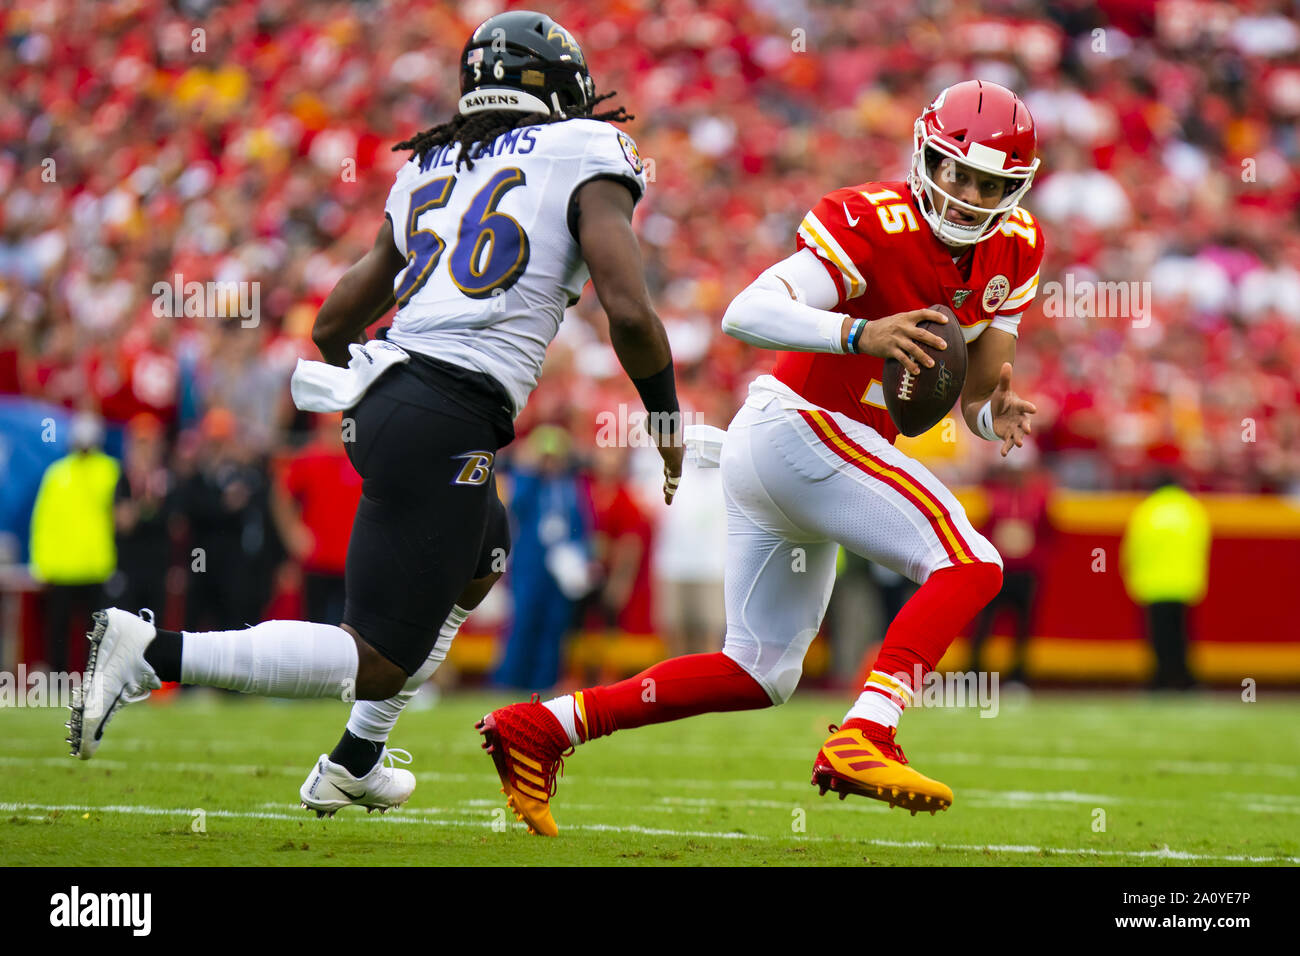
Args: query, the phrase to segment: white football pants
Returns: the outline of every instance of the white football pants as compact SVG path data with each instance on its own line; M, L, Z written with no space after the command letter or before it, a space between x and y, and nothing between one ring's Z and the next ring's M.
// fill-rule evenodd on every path
M765 374L751 385L749 397L729 426L720 456L727 513L727 556L725 582L727 629L724 652L749 672L779 705L790 697L799 681L804 655L819 629L833 586L838 545L922 584L936 570L954 565L981 562L1002 565L996 549L972 527L961 505L927 468L899 451L867 425L811 404L773 377Z

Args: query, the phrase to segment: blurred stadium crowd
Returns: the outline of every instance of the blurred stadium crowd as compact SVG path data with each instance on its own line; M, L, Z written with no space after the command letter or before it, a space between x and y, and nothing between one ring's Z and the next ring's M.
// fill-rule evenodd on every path
M773 359L719 333L722 310L757 273L792 250L796 223L823 193L844 184L906 176L916 115L940 88L971 76L1005 84L1023 95L1038 124L1043 170L1025 205L1047 225L1043 283L1134 282L1143 310L1034 307L1021 325L1016 388L1038 403L1037 452L1058 483L1077 488L1139 488L1154 470L1176 467L1200 490L1300 492L1300 49L1299 4L1282 0L844 3L813 0L538 2L582 41L599 89L617 90L654 181L637 219L654 297L671 337L684 404L724 427L750 379ZM451 115L457 98L457 57L467 32L501 5L489 2L210 2L13 0L0 13L0 392L102 416L113 450L125 435L127 491L117 531L129 538L147 513L170 542L209 540L247 558L187 603L186 626L235 626L300 590L316 603L337 600L328 586L297 588L303 574L337 575L355 488L329 430L292 409L287 384L297 357L318 358L308 336L316 310L341 274L372 242L400 155L390 145ZM640 405L619 371L592 294L572 309L518 430L516 470L547 466L571 474L608 586L593 612L634 633L651 631L649 583L721 579L721 520L706 493L673 517L595 439L599 411ZM258 283L257 319L161 316L154 284L185 280ZM966 440L943 466L953 481L981 481L994 450ZM713 633L717 608L697 612Z

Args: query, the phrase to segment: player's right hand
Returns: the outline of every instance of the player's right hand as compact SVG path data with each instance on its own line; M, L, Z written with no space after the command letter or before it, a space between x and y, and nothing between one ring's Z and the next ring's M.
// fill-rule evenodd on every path
M670 505L677 491L681 476L685 448L679 436L675 443L670 439L657 446L665 464L664 472L665 478L663 489L665 503Z
M937 350L946 349L946 342L935 334L919 328L919 323L926 321L946 324L948 320L942 313L928 309L920 309L891 315L877 320L867 322L861 333L857 345L857 354L867 354L886 359L893 358L902 363L905 369L913 374L919 374L921 365L932 367L935 361L919 346L922 342Z

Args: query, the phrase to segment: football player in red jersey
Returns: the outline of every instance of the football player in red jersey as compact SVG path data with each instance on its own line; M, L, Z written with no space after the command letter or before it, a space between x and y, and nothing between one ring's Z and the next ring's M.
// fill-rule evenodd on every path
M968 373L959 405L972 433L1000 443L1003 456L1024 442L1035 407L1011 389L1018 323L1036 292L1045 241L1034 218L1019 206L1038 168L1034 122L1022 101L1000 85L970 80L942 91L916 122L912 170L907 182L870 182L833 191L821 199L799 224L796 253L767 270L728 307L722 328L753 345L783 351L772 375L759 376L727 432L719 454L728 511L727 632L723 652L674 658L620 683L492 712L479 725L515 812L538 834L557 833L548 803L565 749L613 731L708 712L750 709L783 703L792 693L830 597L840 545L907 576L922 585L890 625L873 670L858 698L816 755L812 782L820 788L877 798L913 811L946 809L954 799L949 787L914 770L893 738L902 712L959 631L1001 589L1002 565L998 553L970 524L959 502L927 469L892 446L898 432L884 407L883 360L893 357L914 373L933 363L919 343L943 348L943 340L917 326L922 320L947 321L929 305L950 305L968 346Z

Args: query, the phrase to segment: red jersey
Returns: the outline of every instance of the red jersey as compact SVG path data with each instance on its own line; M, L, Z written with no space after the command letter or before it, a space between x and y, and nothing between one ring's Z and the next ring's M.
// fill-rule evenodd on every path
M651 564L653 537L653 526L625 484L593 481L589 489L591 509L594 517L593 531L606 537L611 545L629 535L639 539L641 554L632 586L625 605L619 610L615 624L620 630L630 634L644 635L654 633Z
M808 213L798 228L797 247L811 249L830 273L841 295L833 311L871 320L940 304L950 306L957 317L968 345L990 325L1016 335L1019 318L1037 291L1045 238L1033 217L1020 207L992 237L969 248L957 262L924 220L906 182L872 182L827 193ZM807 400L865 423L892 443L899 434L886 409L882 382L884 360L875 356L785 351L776 364L773 375Z
M301 519L313 534L315 541L312 551L303 562L304 571L323 574L343 574L353 520L362 492L362 480L353 467L345 451L332 445L314 443L302 449L288 462L283 474L285 488L300 505Z

